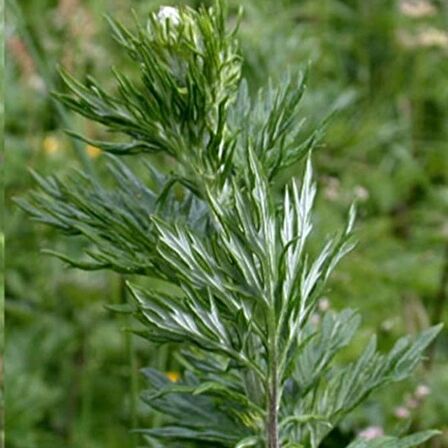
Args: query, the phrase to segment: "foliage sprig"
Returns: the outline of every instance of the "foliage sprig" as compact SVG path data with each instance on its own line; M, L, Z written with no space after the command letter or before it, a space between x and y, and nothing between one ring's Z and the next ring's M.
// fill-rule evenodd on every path
M155 343L179 343L186 374L175 384L153 369L143 370L150 386L141 398L167 419L162 427L140 430L150 445L161 439L164 446L201 446L291 448L317 448L339 421L378 388L409 376L441 327L431 328L414 338L401 338L387 355L378 352L374 336L358 359L345 366L339 366L334 357L352 340L361 320L355 311L328 312L318 326L312 319L329 277L341 258L353 248L352 233L356 211L351 207L346 227L322 245L320 253L312 259L307 244L313 232L312 213L316 190L309 156L322 130L301 136L299 106L307 77L292 78L279 88L270 86L252 101L241 73L242 63L235 32L226 30L226 8L219 2L212 8L172 8L150 16L146 26L138 25L135 34L113 20L109 20L115 37L139 69L140 78L137 82L116 71L117 93L109 94L92 78L84 85L63 72L68 92L56 96L71 109L105 126L110 133L127 136L127 141L98 141L76 136L114 155L108 167L115 186L107 188L79 171L65 178L35 176L39 188L20 203L35 219L72 235L81 235L88 240L87 261L74 260L62 254L56 254L74 266L84 269L103 269L158 278L174 285L179 294L128 284L133 301L127 309L143 324L137 334ZM151 183L138 178L118 156L126 155L144 157L161 152L174 160L175 171L164 175L146 162ZM405 448L418 445L435 433L430 431L413 436L354 441L348 448L381 447ZM303 159L307 158L301 182L293 178L278 195L273 183L280 172Z

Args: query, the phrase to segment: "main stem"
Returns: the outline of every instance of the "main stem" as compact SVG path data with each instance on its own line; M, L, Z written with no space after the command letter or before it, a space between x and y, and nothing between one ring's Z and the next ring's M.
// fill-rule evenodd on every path
M268 389L267 412L267 448L280 448L279 440L278 421L279 393L278 357L278 347L276 321L275 311L273 310L269 313L268 320L269 344L269 349L268 358L269 362L268 369Z

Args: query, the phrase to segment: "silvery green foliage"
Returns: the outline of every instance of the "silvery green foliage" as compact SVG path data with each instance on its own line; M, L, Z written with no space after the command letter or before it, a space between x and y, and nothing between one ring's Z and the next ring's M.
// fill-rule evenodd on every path
M185 372L182 380L174 384L158 371L144 369L150 387L141 397L150 406L167 417L162 427L140 430L152 446L179 446L316 448L342 419L379 387L406 378L414 369L425 349L440 330L436 326L413 338L401 338L387 355L378 353L374 337L357 360L343 367L334 362L335 355L351 342L361 320L353 310L327 313L318 326L311 319L328 279L340 259L353 248L351 237L355 214L351 208L346 227L322 245L320 253L312 260L306 248L313 229L312 210L316 191L309 154L321 131L303 137L300 132L299 103L305 87L305 78L289 79L277 89L270 86L252 101L241 75L241 59L234 31L226 31L226 10L219 2L211 9L168 8L150 16L147 26L139 26L135 34L111 19L114 35L141 71L138 82L116 72L117 94L109 94L92 78L84 85L64 74L69 93L56 95L66 106L128 138L124 141L93 141L77 136L115 155L139 155L163 153L175 160L176 171L168 176L157 171L145 160L152 179L151 188L116 157L112 157L109 168L115 186L107 188L79 171L65 178L35 176L39 188L20 204L37 220L58 228L70 235L82 235L89 241L88 260L78 261L61 254L55 254L80 269L109 269L119 272L155 277L173 283L181 293L175 295L128 284L134 303L128 308L143 325L137 334L155 343L179 343ZM353 441L349 448L389 447L400 448L416 446L434 435L431 431L408 437ZM302 181L292 179L278 196L272 185L277 173L306 157ZM174 185L181 189L181 194L174 194Z

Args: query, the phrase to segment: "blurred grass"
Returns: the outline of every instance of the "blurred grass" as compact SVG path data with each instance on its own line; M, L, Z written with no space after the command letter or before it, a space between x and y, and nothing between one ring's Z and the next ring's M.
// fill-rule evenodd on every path
M357 249L343 263L333 279L328 295L332 307L349 305L361 309L366 323L357 343L346 355L348 359L358 352L368 332L378 331L383 347L405 331L414 332L436 321L447 320L446 292L444 247L448 245L448 58L448 3L441 1L343 0L230 0L231 12L242 6L246 10L240 33L245 61L245 74L254 92L270 78L280 83L285 73L311 65L309 88L302 110L309 127L332 113L324 145L315 155L319 186L316 245L341 222L348 204L357 197L359 209ZM73 154L70 141L61 131L63 127L77 128L95 138L104 131L71 114L63 119L48 97L48 84L60 87L55 68L60 64L82 79L89 73L99 78L106 87L113 88L109 66L129 67L109 35L102 15L107 12L129 23L131 6L141 18L164 1L76 0L35 0L21 4L26 34L12 9L7 12L6 45L8 51L5 75L7 88L6 153L6 310L8 318L5 377L7 446L13 448L136 447L127 430L136 425L151 425L156 419L137 400L137 368L150 364L168 372L178 368L171 349L157 350L119 331L130 323L105 311L103 304L124 301L121 278L107 273L92 274L66 269L60 262L40 255L39 248L48 247L79 254L82 242L64 240L49 229L34 225L14 206L11 199L32 187L26 167L51 175L83 162ZM355 433L372 424L392 430L405 422L394 414L397 406L409 406L411 428L440 427L445 433L431 444L434 448L448 447L448 410L442 397L447 389L448 337L446 329L434 352L432 364L420 370L414 382L398 386L375 398L341 426L328 442L328 446L341 446L344 433ZM429 385L433 392L414 409L407 404L419 382ZM104 158L92 147L80 149L102 178ZM39 60L43 61L47 75L42 76ZM26 35L36 49L33 55ZM138 417L131 409L138 405ZM168 164L163 158L154 163Z

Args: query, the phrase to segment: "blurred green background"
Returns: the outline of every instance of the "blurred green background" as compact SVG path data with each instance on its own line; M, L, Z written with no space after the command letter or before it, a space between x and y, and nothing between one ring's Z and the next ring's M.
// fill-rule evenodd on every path
M383 347L405 332L415 332L435 322L448 321L448 3L444 0L230 0L230 21L234 21L238 6L245 8L240 34L247 78L254 94L270 78L279 83L285 74L310 67L309 87L302 107L306 126L312 127L332 113L324 143L314 155L319 191L316 219L317 241L342 224L346 210L353 199L358 201L357 248L338 268L320 308L351 306L359 309L364 317L363 331L345 357L356 356L369 333L378 332ZM11 448L134 448L139 442L128 430L160 422L138 400L140 385L139 367L156 366L174 380L179 374L174 351L169 346L158 350L122 331L132 323L105 310L104 304L126 302L122 277L108 273L87 273L66 268L61 262L39 253L43 247L79 254L82 242L63 238L53 230L30 222L11 200L32 188L29 167L45 174L64 173L68 167L92 165L101 177L105 158L95 147L75 147L62 129L75 128L96 138L103 130L55 107L47 91L58 87L57 66L62 65L81 79L91 73L112 90L111 65L133 72L131 67L109 35L104 14L110 14L132 24L131 8L141 17L167 3L148 0L8 0L6 28L6 216L6 283L7 343L5 356L6 422L6 447ZM446 328L413 380L376 395L330 435L326 447L340 447L355 434L367 429L385 430L438 427L444 434L428 444L433 448L448 447L448 334ZM301 173L296 166L289 174Z

